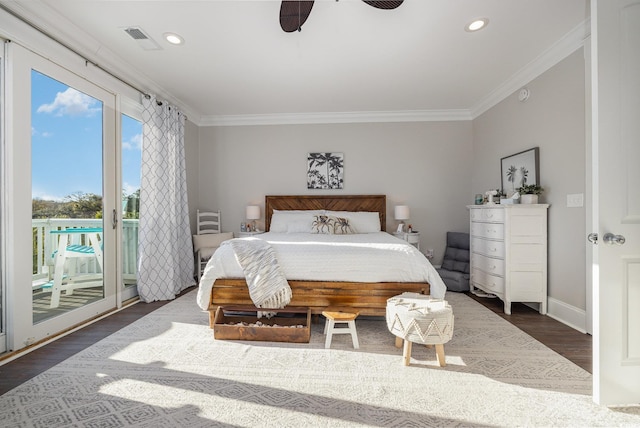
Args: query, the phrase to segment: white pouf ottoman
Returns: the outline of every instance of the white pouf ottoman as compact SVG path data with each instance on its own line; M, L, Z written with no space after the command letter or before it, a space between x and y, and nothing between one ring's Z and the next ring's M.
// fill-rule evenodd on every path
M403 360L404 365L409 365L410 361L412 343L418 343L428 345L435 345L437 358L439 366L444 367L445 363L444 345L453 337L454 319L452 308L445 299L433 299L429 296L416 293L404 293L387 300L386 313L386 320L389 331L397 337L395 346L399 346L404 339Z

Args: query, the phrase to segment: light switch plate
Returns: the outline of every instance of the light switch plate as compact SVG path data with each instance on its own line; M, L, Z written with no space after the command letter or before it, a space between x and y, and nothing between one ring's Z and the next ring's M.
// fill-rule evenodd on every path
M584 203L584 195L581 193L577 194L568 194L567 197L567 207L583 207Z

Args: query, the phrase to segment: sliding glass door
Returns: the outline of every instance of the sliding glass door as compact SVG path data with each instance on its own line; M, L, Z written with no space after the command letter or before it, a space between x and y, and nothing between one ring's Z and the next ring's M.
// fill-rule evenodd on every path
M79 77L75 74L14 44L10 49L11 78L7 80L10 128L9 151L5 164L9 166L7 199L10 204L10 231L7 261L11 280L7 300L12 308L8 316L12 331L11 349L18 349L81 323L116 307L118 298L116 290L116 254L121 198L117 186L116 160L117 156L115 95Z
M104 264L102 236L110 215L105 215L103 203L103 136L104 105L101 100L32 68L31 75L31 183L33 245L33 323L40 323L58 315L103 299L105 295L103 271Z

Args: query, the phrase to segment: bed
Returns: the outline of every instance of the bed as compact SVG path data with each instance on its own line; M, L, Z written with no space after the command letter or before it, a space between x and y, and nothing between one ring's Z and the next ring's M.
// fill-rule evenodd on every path
M415 247L385 232L386 226L386 195L347 195L341 196L319 195L265 196L265 228L267 233L258 236L269 242L279 252L278 260L283 267L292 291L290 306L307 307L315 314L319 314L328 306L354 308L364 315L384 316L387 298L406 292L429 294L433 290L430 284L435 282L437 293L444 297L444 284L431 264ZM198 305L210 312L210 325L213 329L216 308L220 306L253 305L247 284L238 265L223 267L224 251L223 245L211 259L200 282L198 294ZM295 226L294 221L287 222L288 231L282 231L283 215L298 211L314 213L357 213L350 216L366 219L367 224L358 223L359 228L368 228L372 217L377 216L379 232L336 235L297 233L292 232L305 232L309 225ZM392 264L375 258L388 256L371 254L361 262L351 263L349 258L356 248L369 247L369 239L378 241L373 247L392 247L402 253ZM333 246L337 246L339 257L315 270L312 260L303 260L304 266L293 266L293 258L297 262L306 256L322 258L329 247L334 253ZM294 245L308 250L289 253L283 249ZM355 272L354 265L362 266L366 272ZM317 250L311 246L311 241L325 248ZM369 272L385 266L383 272ZM348 254L340 253L346 244ZM317 257L315 251L323 253Z

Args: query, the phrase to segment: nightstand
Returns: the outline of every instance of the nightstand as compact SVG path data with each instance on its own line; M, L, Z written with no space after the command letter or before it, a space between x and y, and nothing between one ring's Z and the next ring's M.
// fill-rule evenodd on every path
M418 232L397 232L393 235L399 238L404 240L413 245L419 250L420 250L420 239L419 241L420 233Z
M238 232L236 233L238 238L246 237L250 237L264 233L263 231L254 231L250 232Z

